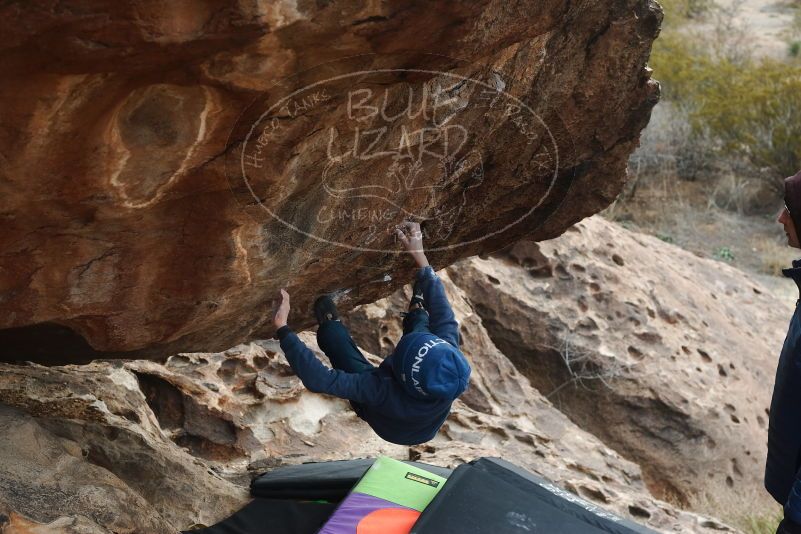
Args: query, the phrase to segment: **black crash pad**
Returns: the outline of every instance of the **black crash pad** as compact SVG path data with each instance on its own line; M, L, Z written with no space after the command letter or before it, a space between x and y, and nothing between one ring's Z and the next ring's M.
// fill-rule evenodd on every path
M610 513L514 465L499 459L483 458L473 463L462 465L455 469L442 489L425 510L413 527L410 534L482 534L487 533L558 534L656 534L652 530Z
M251 494L255 497L283 499L297 499L338 501L343 499L373 463L375 459L365 459L345 460L302 464L279 467L261 475L251 482ZM451 474L449 469L417 462L407 461L406 463L446 478Z
M210 527L197 530L187 531L184 534L316 534L337 507L336 503L302 502L298 501L256 498L240 510L228 518Z

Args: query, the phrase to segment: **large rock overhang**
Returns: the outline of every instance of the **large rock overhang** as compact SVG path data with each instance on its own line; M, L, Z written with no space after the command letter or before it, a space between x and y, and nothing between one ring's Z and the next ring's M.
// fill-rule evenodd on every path
M189 9L170 3L123 2L29 7L14 3L1 9L0 145L0 359L61 363L101 357L161 357L181 351L221 350L245 340L272 335L272 302L281 286L293 295L291 325L299 329L313 324L310 306L317 294L335 292L345 308L386 296L410 279L414 267L388 230L406 217L423 221L430 261L439 269L463 257L491 252L525 236L535 240L550 238L611 203L626 181L626 163L658 99L658 86L646 63L662 19L657 3L643 0L436 3L428 2L239 4L209 1Z

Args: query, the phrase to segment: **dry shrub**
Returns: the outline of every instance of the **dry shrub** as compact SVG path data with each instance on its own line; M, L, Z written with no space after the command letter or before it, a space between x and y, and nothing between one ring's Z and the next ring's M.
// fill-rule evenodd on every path
M776 241L769 240L764 243L759 252L762 260L761 272L775 276L782 276L782 269L790 266L794 253L789 251L786 243L780 243Z
M777 513L775 514L756 515L743 518L742 523L744 524L743 528L746 534L775 534L776 530L781 519L781 515Z
M729 63L717 64L714 76L708 86L699 97L703 103L692 117L693 125L708 129L721 143L720 153L730 158L744 158L753 168L763 171L756 176L762 178L780 194L783 190L783 179L796 173L801 165L801 67L789 67L784 63L771 60L765 60L758 64L749 65L745 68Z
M705 513L711 514L721 519L731 525L740 529L747 534L774 534L783 514L779 505L775 503L762 489L744 488L743 494L738 498L721 499L721 495L715 494L711 496L698 495L691 503L691 508L695 510L701 510Z
M714 181L711 193L708 198L708 205L742 214L764 211L767 207L773 207L774 201L773 195L767 194L765 189L760 182L752 177L731 172L722 172Z
M706 140L711 151L707 157L728 163L729 167L748 170L755 180L763 181L777 193L781 193L782 179L801 169L801 86L801 66L770 59L751 59L732 23L725 22L731 17L720 17L715 27L724 30L698 34L681 31L666 32L656 41L651 59L655 75L664 85L664 98L678 108L686 111L694 140Z
M643 178L658 179L665 176L676 177L688 180L694 180L709 169L708 147L704 139L694 133L689 120L690 112L686 107L663 101L654 108L649 124L641 136L640 145L631 156L629 168L635 185Z
M689 20L696 19L708 13L710 9L714 7L714 2L711 0L660 0L659 2L662 7L665 14L665 19L664 24L669 27L678 26Z

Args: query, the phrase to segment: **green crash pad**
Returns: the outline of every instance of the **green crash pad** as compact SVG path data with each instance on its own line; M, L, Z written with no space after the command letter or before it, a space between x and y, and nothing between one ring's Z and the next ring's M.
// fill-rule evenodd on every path
M447 480L429 472L387 457L379 457L343 501L320 531L321 534L399 534L408 533L415 521L444 485Z

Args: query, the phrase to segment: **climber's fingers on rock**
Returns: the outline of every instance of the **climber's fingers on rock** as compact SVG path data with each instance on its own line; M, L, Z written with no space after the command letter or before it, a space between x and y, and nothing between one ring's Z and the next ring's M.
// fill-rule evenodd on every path
M283 287L280 291L281 299L279 304L277 308L277 313L288 313L290 306L290 298L289 294Z
M398 238L404 245L408 245L409 239L408 237L401 228L396 228L395 232L398 237Z
M402 225L409 229L412 234L416 233L421 231L420 223L412 221L403 221Z
M286 325L290 309L290 299L288 293L283 287L280 291L281 297L281 302L276 311L274 317L274 323L276 328L280 328L285 325Z

